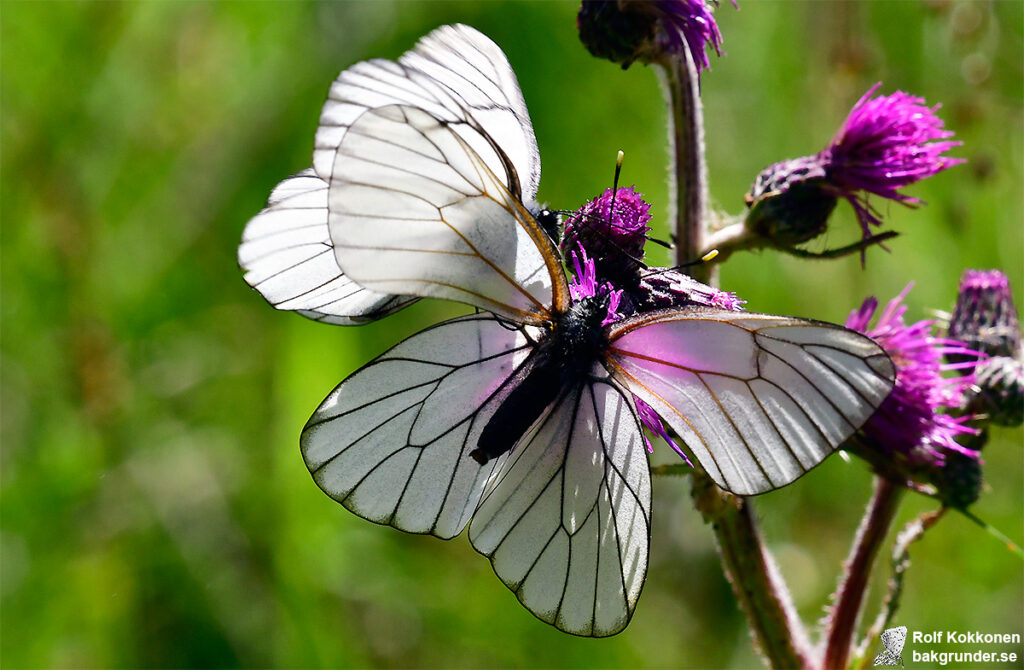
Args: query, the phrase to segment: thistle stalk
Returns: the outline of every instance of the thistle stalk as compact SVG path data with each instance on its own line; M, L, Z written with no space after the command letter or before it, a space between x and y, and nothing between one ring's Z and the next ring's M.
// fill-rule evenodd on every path
M788 591L760 534L751 501L723 491L698 467L694 470L692 494L697 508L714 530L724 571L747 617L757 647L773 668L811 668L812 663L806 634L794 610ZM708 202L707 172L704 151L703 122L697 70L688 49L664 57L659 68L669 107L669 134L672 147L670 173L677 264L692 263L703 256L707 226ZM712 285L718 282L713 264L700 263L685 270L695 279Z
M844 577L835 596L835 604L826 622L826 639L822 668L842 670L847 667L862 604L876 557L887 536L899 506L904 488L881 476L876 476L874 493L859 527L848 559L844 567Z

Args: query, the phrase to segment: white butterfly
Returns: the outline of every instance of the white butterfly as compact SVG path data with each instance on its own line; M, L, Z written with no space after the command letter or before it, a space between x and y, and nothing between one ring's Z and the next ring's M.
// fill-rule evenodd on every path
M449 26L434 31L396 62L380 59L359 63L342 72L330 89L317 132L312 167L284 180L272 192L265 209L247 224L239 250L239 264L245 271L245 280L278 309L295 311L314 320L341 325L364 323L390 314L416 300L412 297L387 295L364 289L345 276L336 263L328 228L328 190L335 152L353 122L367 110L394 104L410 105L429 112L434 118L451 123L454 130L475 142L482 136L470 127L482 129L484 137L499 137L512 174L506 176L510 190L535 213L540 210L535 201L540 175L540 157L525 102L512 69L500 48L482 34L466 26ZM491 167L504 175L505 166L494 163ZM483 146L480 155L489 154Z
M718 485L744 496L784 486L820 462L863 423L893 387L894 368L881 348L863 335L825 323L696 307L635 315L607 325L608 295L572 299L557 249L529 211L540 171L534 137L514 76L500 49L471 27L451 26L436 29L396 63L371 60L342 73L325 108L314 157L316 178L326 182L330 246L344 275L375 295L433 297L465 302L488 311L439 324L405 340L343 381L316 410L301 435L302 456L321 489L363 518L411 532L454 538L469 524L471 544L490 559L496 573L534 615L576 636L607 636L622 630L631 617L646 575L650 527L650 477L641 428L630 393L656 408Z
M907 626L902 626L885 630L881 635L884 649L874 659L873 666L894 666L896 665L903 666L902 652L904 646L907 633Z

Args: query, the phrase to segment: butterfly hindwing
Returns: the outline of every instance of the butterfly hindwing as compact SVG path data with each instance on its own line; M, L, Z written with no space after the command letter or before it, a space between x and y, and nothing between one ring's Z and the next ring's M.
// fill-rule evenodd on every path
M610 328L610 364L615 374L631 391L653 407L683 439L714 481L735 494L750 495L785 486L819 463L868 418L891 391L895 375L892 361L872 339L840 326L792 318L717 310L692 309L683 311L651 313L616 324Z
M344 272L365 287L381 293L442 298L468 303L522 323L540 323L552 319L552 309L566 309L570 297L556 249L532 216L483 161L475 149L445 123L419 108L395 105L366 111L348 130L336 154L329 195L330 229L338 262Z
M526 335L489 315L479 314L444 322L412 336L350 376L333 391L310 418L300 438L303 457L316 482L327 494L361 517L410 532L429 533L445 538L456 536L468 522L493 471L504 459L498 458L482 466L469 457L480 432L500 400L506 380L527 362L530 349Z
M501 146L501 155L491 150L484 151L477 144L477 150L494 173L500 175L513 193L528 203L535 198L540 176L540 160L533 128L517 79L502 50L483 34L464 24L439 27L420 40L416 47L395 62L379 59L360 63L342 72L331 87L317 130L314 164L317 174L329 181L334 164L334 154L351 125L367 110L396 104L416 107L445 122L472 142L489 135Z
M595 378L576 389L568 389L514 449L489 488L470 525L470 538L475 548L490 558L496 573L534 615L568 633L585 636L609 636L623 629L630 619L645 578L649 546L651 495L647 458L640 427L631 402L597 364Z
M329 234L327 203L328 184L307 169L281 182L272 192L266 207L246 224L238 254L239 265L245 270L245 280L277 309L294 311L314 320L339 325L353 325L374 320L395 312L417 299L411 297L386 295L364 289L343 274L337 264Z

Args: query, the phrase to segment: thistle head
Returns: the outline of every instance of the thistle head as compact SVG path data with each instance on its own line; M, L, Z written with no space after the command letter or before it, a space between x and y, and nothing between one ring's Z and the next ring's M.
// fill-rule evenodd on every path
M581 248L593 262L598 276L622 286L633 285L643 265L644 247L649 229L647 225L651 218L649 205L633 187L606 189L603 194L592 200L566 219L561 245L563 252Z
M963 392L974 381L970 375L947 377L944 372L963 369L961 364L943 363L943 357L951 353L964 354L974 353L961 342L935 337L935 321L920 321L909 324L903 319L907 309L903 302L910 285L882 310L871 326L879 304L875 298L868 298L859 309L852 312L846 322L847 327L865 333L876 341L892 359L897 371L895 386L891 393L861 429L854 450L890 477L907 479L944 466L951 453L978 460L978 451L960 445L957 438L977 434L977 430L967 425L970 416L953 417L947 410L960 407Z
M635 61L650 63L688 52L698 72L710 68L710 62L707 52L708 45L721 55L722 36L714 19L709 3L704 0L584 0L577 17L580 39L592 55L619 63L626 68Z

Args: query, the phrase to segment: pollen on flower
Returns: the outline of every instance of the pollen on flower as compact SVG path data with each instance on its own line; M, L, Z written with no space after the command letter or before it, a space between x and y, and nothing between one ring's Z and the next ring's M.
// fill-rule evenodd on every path
M902 303L912 285L908 286L882 310L873 327L870 323L878 307L877 299L871 297L849 315L845 326L869 335L884 348L896 366L897 374L893 391L861 430L864 445L877 452L871 456L889 461L896 467L932 466L941 467L952 451L977 460L979 453L956 442L958 436L977 433L976 429L965 424L971 417L954 417L945 412L945 408L958 407L963 393L973 382L972 374L950 377L943 376L945 371L973 368L973 364L943 363L943 356L953 353L973 353L962 342L933 336L935 321L920 321L908 325L904 320L907 307Z

